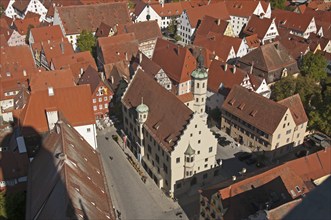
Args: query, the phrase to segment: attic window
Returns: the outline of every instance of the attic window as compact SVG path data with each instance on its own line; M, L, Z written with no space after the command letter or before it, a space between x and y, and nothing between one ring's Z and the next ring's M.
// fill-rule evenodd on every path
M256 115L257 111L258 110L253 110L250 114L250 116L254 117Z
M158 124L160 123L157 123L152 127L156 130L158 130L160 125Z
M238 109L243 110L245 106L245 103L241 103L238 107Z
M302 192L301 191L299 187L300 186L297 186L295 187L298 193Z
M228 103L232 106L234 105L235 101L235 99L231 99Z
M166 138L166 141L169 145L172 141L172 136L170 135Z

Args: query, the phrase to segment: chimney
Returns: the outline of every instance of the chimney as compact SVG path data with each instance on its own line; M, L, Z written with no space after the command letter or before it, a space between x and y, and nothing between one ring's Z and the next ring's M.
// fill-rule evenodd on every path
M225 63L224 66L224 71L227 71L227 63Z
M142 60L142 56L143 58L141 51L139 54L139 61L141 64Z
M128 53L126 51L125 54L126 61L128 61Z
M234 64L233 66L233 74L235 74L236 70L236 66Z
M180 55L180 47L181 46L177 45L177 55Z
M221 19L219 17L217 20L217 25L219 26L221 22Z
M54 96L54 91L53 87L48 87L48 95L50 96Z
M164 6L164 0L161 1L162 9Z

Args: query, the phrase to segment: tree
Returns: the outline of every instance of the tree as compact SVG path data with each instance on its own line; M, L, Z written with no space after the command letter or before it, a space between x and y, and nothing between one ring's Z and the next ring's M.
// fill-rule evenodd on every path
M1 2L0 7L0 17L1 17L3 13L4 15L5 10L3 5L2 4Z
M25 217L25 205L26 195L24 192L20 192L16 193L6 194L2 191L0 194L0 219L24 219Z
M313 79L317 82L319 82L327 77L326 68L327 66L327 62L323 55L316 53L309 52L305 55L304 55L300 65L300 69L303 75L309 77Z
M176 22L173 18L167 28L168 33L169 31L170 36L175 36L176 34L176 29L177 27Z
M90 51L92 54L96 44L96 39L93 35L93 33L85 30L84 29L78 37L77 40L77 46L80 51Z
M285 4L286 0L271 0L270 2L272 10L273 9L285 9Z
M295 92L296 82L294 78L290 76L283 78L277 82L276 82L272 88L271 98L275 100L276 101L282 100L283 99L294 94Z

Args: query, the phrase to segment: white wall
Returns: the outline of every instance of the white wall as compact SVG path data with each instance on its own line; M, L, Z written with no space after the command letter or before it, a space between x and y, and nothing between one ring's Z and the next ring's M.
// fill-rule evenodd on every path
M21 35L15 30L14 30L9 40L8 41L8 45L11 46L15 46L26 45L25 39L26 37L26 35Z
M29 11L35 13L36 13L40 15L41 15L40 20L39 18L40 21L45 20L46 14L47 14L47 10L44 5L39 1L41 0L31 0L28 6L27 5L27 10L25 12L25 16Z
M98 145L97 147L96 132L96 128L95 124L89 124L91 125L76 126L74 127L78 133L94 148L92 149L97 149Z
M150 21L155 20L156 20L160 28L161 28L162 24L161 23L161 18L155 11L151 6L147 5L146 5L142 12L138 15L137 14L137 19L136 17L135 22L149 21L147 20L147 16L148 14L150 15L150 19L149 19Z
M274 18L264 37L262 40L262 44L266 43L264 42L266 41L274 39L278 36L279 36L278 30L276 24L275 25L275 21Z
M5 10L5 15L8 17L13 18L14 14L15 16L16 14L13 7L12 8L12 4L16 1L14 0L10 0L8 5L6 9Z
M191 38L195 30L195 28L192 28L187 15L185 11L183 11L181 15L178 19L177 36L178 34L181 38L180 42L185 45L190 44L191 42ZM196 24L191 24L194 25Z

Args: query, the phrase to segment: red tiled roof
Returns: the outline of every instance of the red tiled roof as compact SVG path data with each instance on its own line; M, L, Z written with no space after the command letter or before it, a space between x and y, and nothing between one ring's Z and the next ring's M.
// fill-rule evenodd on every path
M139 43L142 43L146 41L152 40L163 36L160 29L157 23L157 21L144 21L146 22L141 22L130 24L128 24L124 25L122 32L123 33L134 33L135 36Z
M124 94L122 100L123 105L128 109L134 109L141 104L141 98L143 98L143 102L148 106L149 110L147 120L144 125L145 128L161 146L165 150L169 152L174 150L174 148L181 135L182 131L192 118L193 112L174 95L165 89L149 76L139 69L131 81L126 92ZM170 138L171 142L166 141ZM162 97L162 100L159 98Z
M66 35L74 34L78 34L85 30L95 32L100 23L103 22L111 26L118 24L125 24L131 22L128 12L126 3L107 3L105 4L84 5L57 7L56 9L59 14L66 33Z
M272 11L272 17L276 19L275 21L277 26L283 27L292 30L300 31L301 32L305 32L307 29L310 23L313 18L314 17L309 14L301 14L284 10L276 9Z
M245 38L247 42L247 44L250 49L259 47L260 45L260 41L257 35L258 34L253 34L253 35L245 37Z
M44 71L31 74L29 85L30 85L31 91L47 90L49 86L50 87L57 88L70 87L75 86L75 83L73 75L70 69L64 69L62 70Z
M56 26L49 26L36 28L32 28L31 31L31 35L33 36L34 40L35 43L49 40L60 40L64 38L61 29L59 25L54 25Z
M230 91L233 86L236 85L240 85L243 81L244 78L246 74L244 71L238 68L235 68L235 72L233 72L235 67L225 62L217 60L213 60L209 68L208 73L208 90L209 90L215 93L219 93L218 92L222 83L222 87L228 91ZM226 65L226 69L225 71L225 67Z
M180 16L182 13L184 9L181 2L172 2L170 3L166 3L162 6L161 4L158 3L149 5L151 6L160 17L165 17Z
M194 8L190 9L189 9L186 11L190 24L192 28L195 28L198 23L199 19L200 20L206 15L219 19L226 20L230 19L229 18L229 14L226 7L225 2L221 2L213 4L212 4Z
M175 44L169 41L159 38L157 41L152 59L156 63L165 71L169 78L173 79L177 83L185 82L191 79L190 75L196 68L196 60L188 49L181 46Z
M256 9L260 1L225 1L226 7L228 11L229 15L233 16L246 17L252 16L255 9ZM266 6L268 5L264 4L266 5L261 5L264 6L264 10L266 10Z
M190 91L189 93L181 94L183 95L178 95L177 98L184 103L194 100L194 97L192 93Z
M253 15L250 19L243 31L244 34L250 35L257 34L257 35L259 39L263 39L265 36L271 25L273 21L273 19L263 18Z
M198 28L197 27L196 35L207 36L209 32L223 35L225 31L229 24L227 21L219 19L207 15L203 17L201 22Z
M16 29L21 35L26 35L28 30L28 28L31 24L34 27L39 27L40 23L39 18L40 20L40 16L41 15L30 13L34 15L30 16L26 16L23 20L21 19L17 19L13 22Z
M25 9L26 11L28 4L29 6L30 0L18 0L20 1L15 1L12 5L12 7L20 11L21 12L25 12Z
M222 109L227 111L244 121L263 131L268 134L273 134L288 109L287 107L278 103L268 99L254 92L250 92L249 90L238 85L233 85L232 89L226 99L222 105ZM239 109L238 106L243 104L245 105L243 109ZM252 111L256 112L252 117Z
M48 131L48 124L45 112L45 110L50 109L55 109L63 114L73 126L89 125L95 123L95 119L92 108L91 94L90 85L80 85L82 86L77 86L61 88L54 88L54 95L49 97L48 90L33 91L32 90L27 104L23 110L20 119L23 134L28 134L32 131L27 128L33 128L36 132L42 133Z
M298 126L306 122L308 122L308 118L307 116L304 108L300 97L299 94L295 94L295 95L289 97L285 99L278 101L278 103L285 106L290 109L293 119L297 126Z

